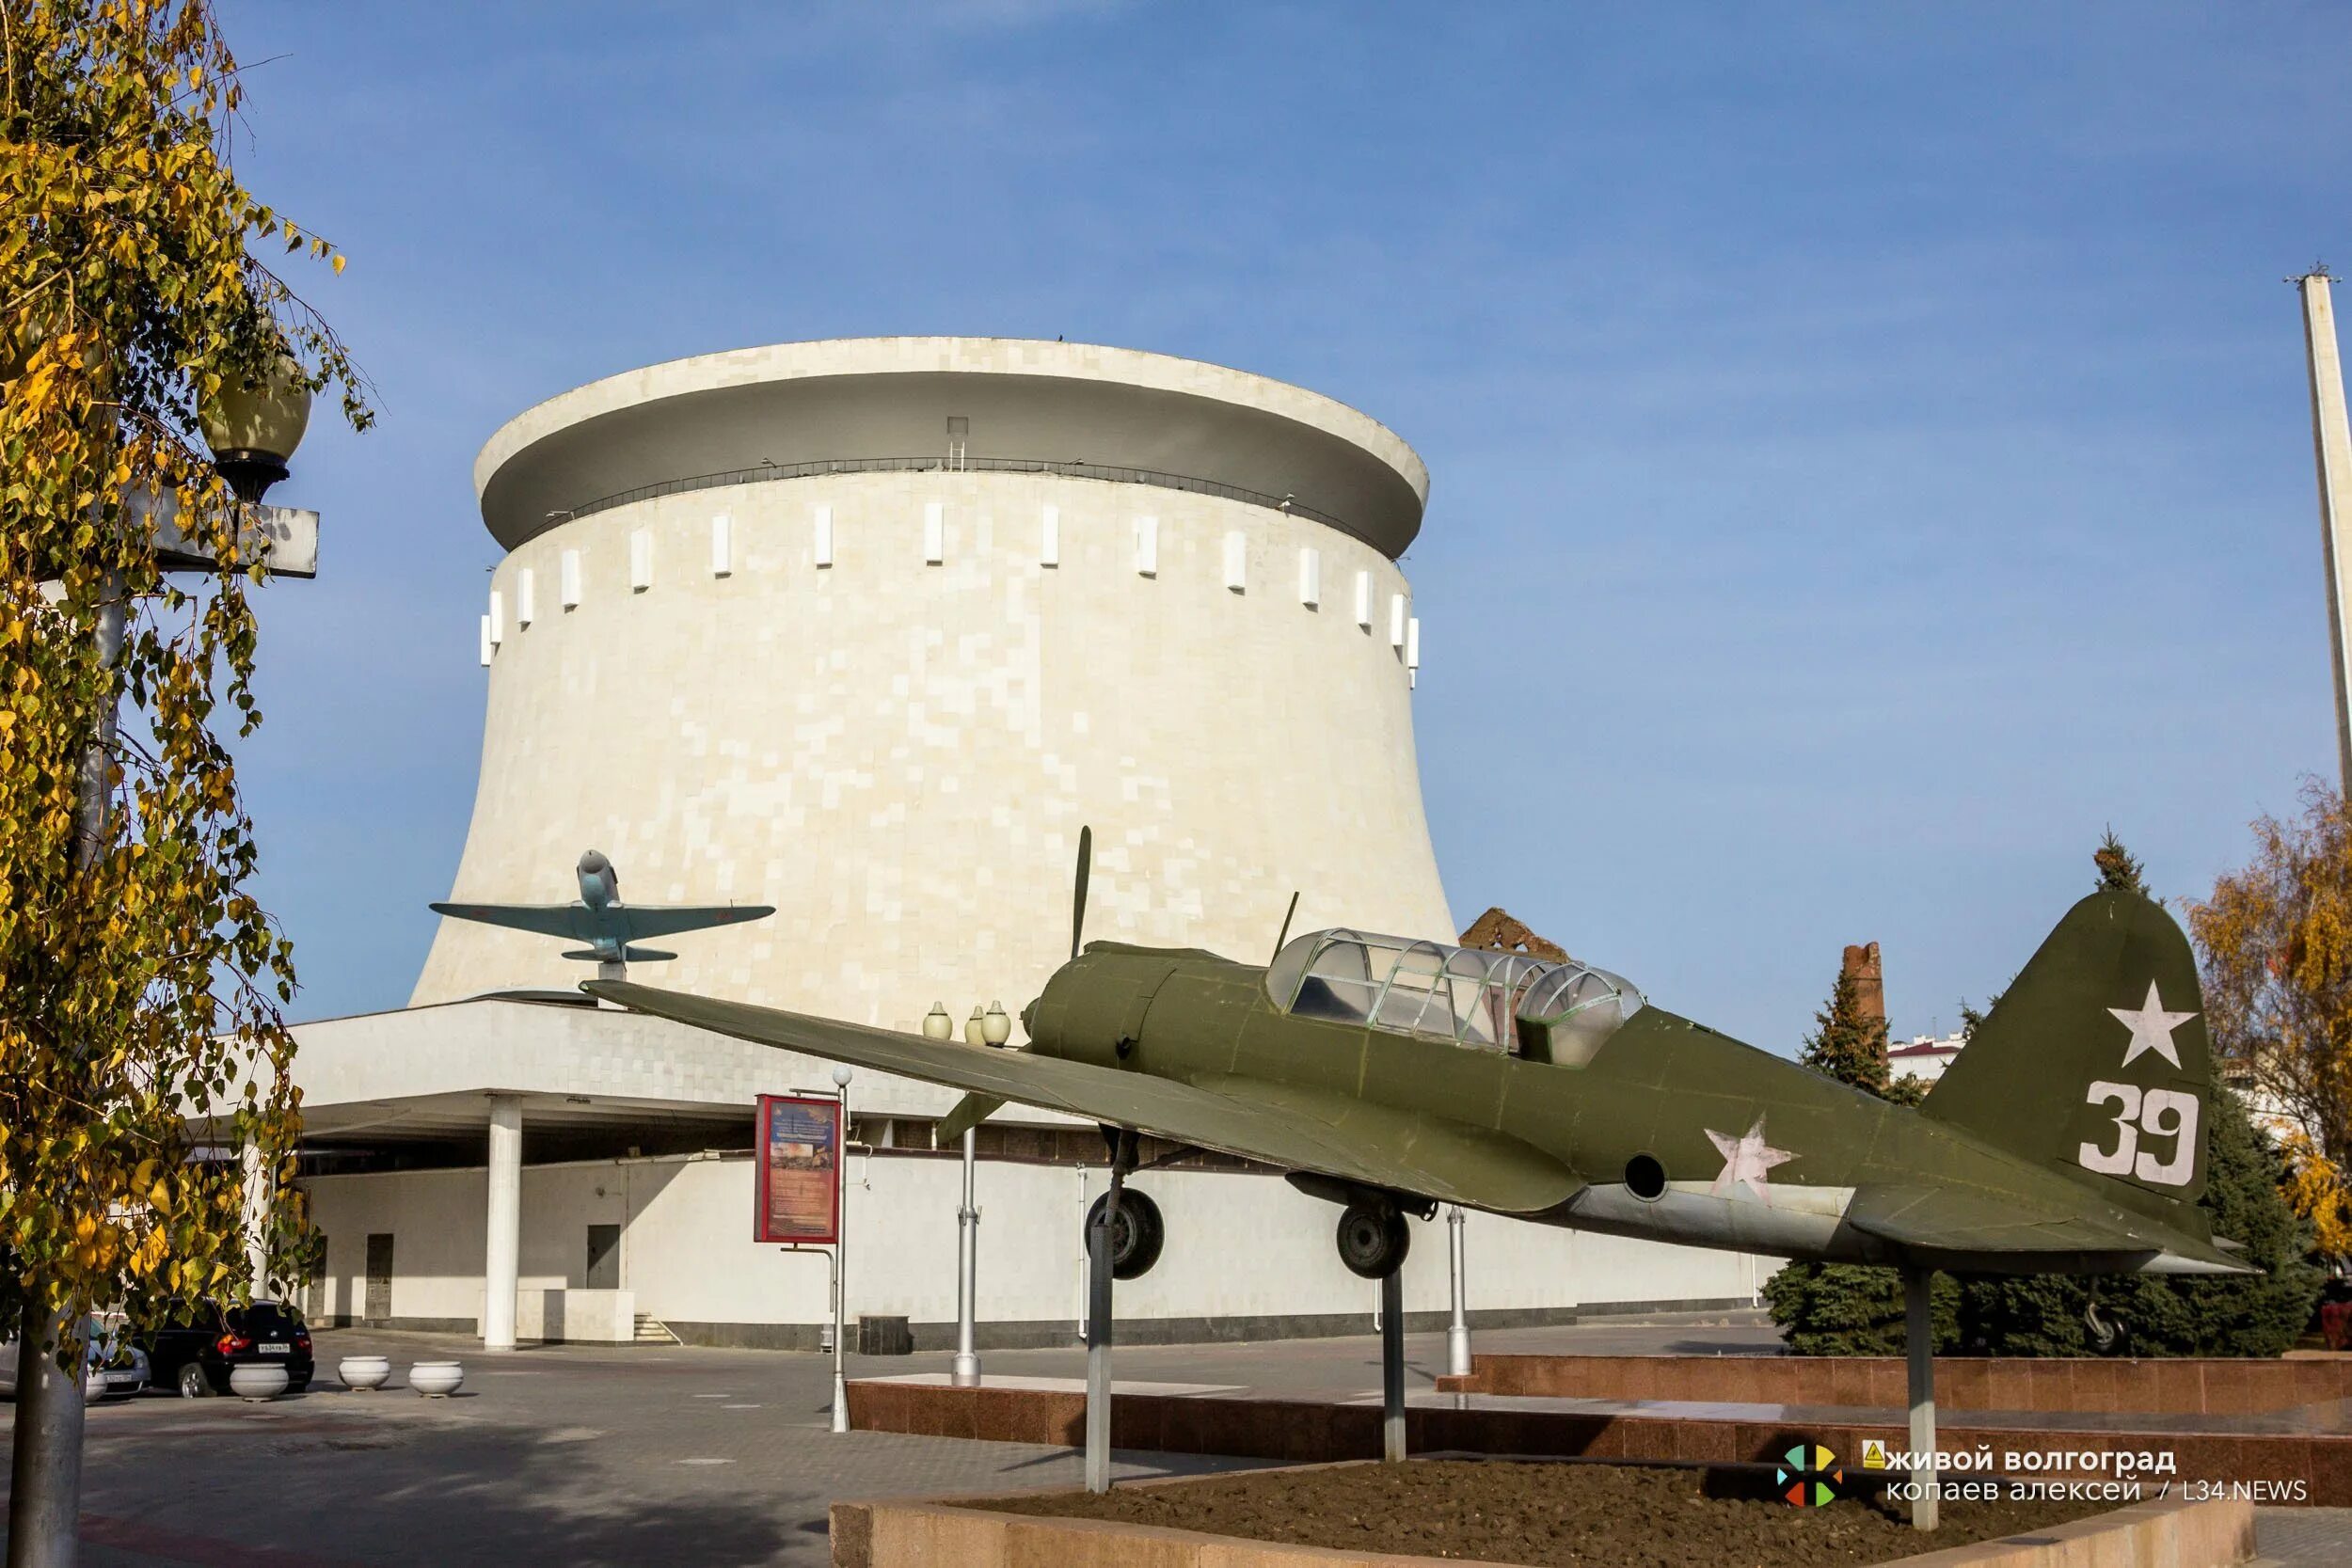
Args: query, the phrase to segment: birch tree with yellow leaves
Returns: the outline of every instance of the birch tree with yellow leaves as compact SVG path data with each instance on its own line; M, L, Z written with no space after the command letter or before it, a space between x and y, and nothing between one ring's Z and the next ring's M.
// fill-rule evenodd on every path
M2248 1092L2253 1110L2284 1118L2280 1144L2290 1164L2286 1193L2295 1209L2312 1221L2318 1249L2337 1259L2352 1258L2352 816L2343 796L2315 781L2305 788L2300 818L2283 822L2266 816L2253 823L2257 850L2248 866L2218 879L2211 900L2187 907L2188 922L2202 957L2204 998L2214 1047L2225 1071Z
M289 945L247 891L258 858L253 825L242 802L230 742L260 722L250 683L258 639L250 597L265 567L165 576L152 517L175 506L177 531L204 558L234 563L242 514L201 439L205 420L256 387L334 388L354 428L370 422L361 383L340 343L275 269L293 260L340 274L341 254L242 188L228 155L242 95L237 69L203 0L5 0L0 24L6 71L0 144L0 457L5 459L5 529L0 529L0 1312L25 1328L22 1381L46 1355L79 1397L84 1314L121 1303L139 1318L248 1290L243 1149L274 1180L266 1223L281 1253L302 1227L291 1180L298 1107L278 1006L294 994ZM20 1400L10 1561L72 1561L80 1418L48 1433Z

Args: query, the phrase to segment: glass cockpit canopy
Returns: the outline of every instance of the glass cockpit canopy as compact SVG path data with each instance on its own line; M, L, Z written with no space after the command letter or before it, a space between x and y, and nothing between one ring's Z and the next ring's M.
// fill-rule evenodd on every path
M1568 1066L1582 1066L1605 1039L1645 1004L1639 990L1619 975L1571 961L1557 964L1519 955L1343 929L1308 933L1285 944L1266 973L1270 999L1288 1014L1444 1039L1465 1047L1502 1051Z

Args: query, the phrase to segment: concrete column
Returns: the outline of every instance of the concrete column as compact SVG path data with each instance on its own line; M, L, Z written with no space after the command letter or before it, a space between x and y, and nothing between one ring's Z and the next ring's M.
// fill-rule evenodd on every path
M522 1119L520 1097L511 1094L489 1095L489 1118L486 1225L483 1338L485 1350L499 1351L515 1349L519 1243Z
M267 1299L270 1286L266 1229L271 1196L270 1182L258 1144L248 1139L241 1148L241 1162L244 1179L242 1219L246 1246L247 1275L254 1299Z
M2347 429L2346 401L2331 299L2331 278L2322 270L2296 279L2301 296L2311 392L2339 736L2340 786L2352 792L2352 635L2347 635L2346 613L2352 607L2352 539L2344 536L2352 522L2352 435Z

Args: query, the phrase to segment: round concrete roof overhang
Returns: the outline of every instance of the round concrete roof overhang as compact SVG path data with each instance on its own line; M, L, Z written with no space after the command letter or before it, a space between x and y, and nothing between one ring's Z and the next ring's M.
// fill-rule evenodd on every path
M967 420L964 453L975 468L996 461L1127 469L1224 486L1270 502L1286 499L1398 557L1417 535L1427 496L1427 471L1417 454L1389 428L1339 402L1285 383L1199 361L1095 345L1005 339L922 337L831 340L739 350L672 361L602 379L537 404L496 432L475 463L476 488L487 529L508 549L571 516L639 490L768 467L946 457L950 419Z

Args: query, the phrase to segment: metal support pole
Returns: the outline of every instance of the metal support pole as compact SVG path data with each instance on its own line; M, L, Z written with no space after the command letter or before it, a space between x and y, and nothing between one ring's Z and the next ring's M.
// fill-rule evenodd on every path
M1456 1377L1470 1376L1472 1363L1470 1336L1467 1323L1465 1212L1459 1205L1452 1206L1448 1213L1451 1314L1447 1341L1448 1374Z
M2340 787L2352 792L2352 628L2346 622L2352 615L2352 428L2347 427L2346 401L2331 297L2331 277L2322 268L2296 279L2302 302L2312 407L2339 736Z
M1383 1460L1388 1463L1400 1463L1406 1457L1405 1392L1404 1316L1400 1265L1381 1278L1381 1349L1383 1397Z
M84 1377L60 1370L56 1352L68 1338L80 1340L81 1325L72 1312L46 1306L37 1277L21 1322L9 1519L9 1568L72 1568L78 1559L78 1519L85 1419ZM118 724L116 702L109 696L81 761L76 816L75 868L86 871L103 853L108 839L109 777ZM127 626L119 578L109 576L103 591L95 634L100 665L109 672L119 663Z
M1124 1177L1123 1162L1114 1157L1106 1199L1098 1220L1089 1226L1086 1236L1089 1262L1085 1468L1085 1488L1095 1495L1108 1492L1110 1483L1110 1364L1113 1338L1113 1301L1112 1238L1115 1233Z
M1931 1290L1932 1270L1907 1267L1903 1272L1906 1315L1906 1346L1909 1406L1909 1440L1915 1466L1911 1477L1920 1492L1911 1510L1915 1528L1932 1531L1938 1525L1939 1480L1934 1462L1936 1433L1933 1389L1933 1331Z
M962 1199L959 1213L959 1280L958 1345L952 1363L951 1382L954 1386L977 1386L981 1382L981 1365L976 1351L977 1272L977 1232L980 1215L976 1204L976 1128L966 1128L962 1139Z
M840 1084L840 1123L836 1189L836 1215L833 1299L833 1381L831 1431L838 1434L850 1431L846 1394L845 1355L846 1241L847 1167L850 1122L846 1084Z

